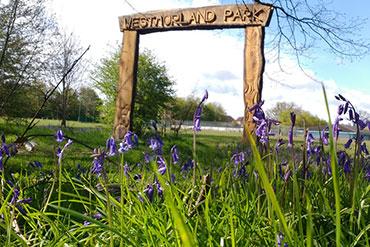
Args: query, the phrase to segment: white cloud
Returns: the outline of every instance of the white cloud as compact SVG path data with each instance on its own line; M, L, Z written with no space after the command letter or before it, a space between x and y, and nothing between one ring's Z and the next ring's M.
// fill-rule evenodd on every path
M149 34L140 36L140 49L147 48L153 51L160 61L164 61L172 77L177 83L175 88L179 96L185 97L193 93L200 98L205 88L210 90L209 101L221 103L228 113L234 117L242 116L244 107L242 94L243 82L243 61L244 39L242 30L224 30L222 31L175 31ZM133 13L137 11L141 12L152 10L202 6L218 4L218 0L151 0L129 1L132 5L120 0L102 1L81 0L77 1L67 0L53 0L52 7L58 18L68 30L72 31L80 37L83 45L92 44L90 56L94 61L106 55L113 45L120 44L122 35L119 30L118 21L118 16ZM278 101L294 102L304 109L308 110L322 118L327 118L321 86L303 73L297 65L295 60L287 56L282 56L281 65L286 73L281 72L278 63L273 61L277 54L270 53L266 55L266 72L264 76L263 97L266 102L266 107L271 107ZM370 109L370 96L360 91L340 89L334 80L326 80L325 82L332 112L335 114L337 102L333 100L335 94L341 92L354 102L361 109ZM315 77L314 71L306 70L311 77ZM223 75L232 75L229 79Z

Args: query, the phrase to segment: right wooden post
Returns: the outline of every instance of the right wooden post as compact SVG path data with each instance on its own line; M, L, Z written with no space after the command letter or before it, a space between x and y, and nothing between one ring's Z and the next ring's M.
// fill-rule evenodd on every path
M244 85L243 89L244 95L244 131L243 136L245 140L246 138L247 131L252 134L255 127L255 124L253 120L253 112L249 112L249 108L261 100L262 89L263 85L263 76L265 61L263 48L264 48L264 26L247 26L245 29L245 36L244 59Z

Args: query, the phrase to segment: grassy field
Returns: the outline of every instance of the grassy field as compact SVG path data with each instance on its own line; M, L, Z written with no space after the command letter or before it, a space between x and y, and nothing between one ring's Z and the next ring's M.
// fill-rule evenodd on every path
M30 152L20 146L17 155L5 158L4 149L0 215L0 243L5 246L163 246L301 246L369 246L368 232L370 228L370 186L365 174L369 166L367 155L361 155L357 161L360 166L355 177L353 164L350 173L346 173L340 159L340 153L330 153L329 146L325 146L323 153L309 156L302 150L306 143L301 136L295 138L294 149L283 144L277 152L275 146L278 136L271 139L267 149L260 146L242 144L240 134L209 131L197 132L195 146L193 146L193 133L185 130L176 136L168 132L160 137L164 144L160 149L152 150L148 141L154 134L146 131L139 138L139 144L125 153L109 156L98 152L92 157L94 147L107 152L106 141L111 133L111 127L98 124L69 123L69 127L63 130L66 139L59 144L55 138L58 122L43 119L28 135L37 146ZM11 143L24 130L25 124L1 121L0 126L6 137L6 143ZM93 161L98 161L99 156L105 161L99 174L92 173ZM65 145L69 136L75 141L64 150L62 157L58 163L57 150ZM171 155L173 145L177 146L180 159L175 165ZM354 145L347 152L346 159L354 162ZM163 157L166 169L161 176L159 157ZM151 161L146 164L143 153L148 153ZM336 144L341 151L345 139ZM35 167L34 161L41 162L42 168ZM191 160L195 157L198 166L193 166ZM31 197L33 202L27 203L23 200ZM318 139L313 145L322 146ZM336 202L338 192L340 205ZM332 166L330 160L336 162ZM355 193L351 192L354 185Z

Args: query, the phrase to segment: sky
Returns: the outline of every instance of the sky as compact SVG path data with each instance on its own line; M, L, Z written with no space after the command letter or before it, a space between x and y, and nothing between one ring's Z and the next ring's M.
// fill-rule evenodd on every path
M243 116L244 109L243 96L243 60L244 38L243 29L225 29L213 31L206 30L196 31L174 31L140 35L140 51L147 49L151 50L158 59L166 65L169 75L176 83L174 88L177 96L182 97L193 95L200 98L206 89L209 91L209 101L221 104L229 115L235 118ZM324 47L309 54L310 58L302 60L305 73L300 69L295 58L289 54L283 54L281 60L283 72L275 61L276 51L270 51L265 54L266 60L262 96L265 101L265 109L272 108L278 101L292 102L306 110L323 119L327 118L321 86L316 81L324 81L333 118L338 104L334 99L335 94L340 93L347 97L358 109L370 112L370 55L365 56L361 59L343 60L332 55ZM101 58L106 57L121 44L122 34L119 29L118 16L153 10L193 7L235 3L231 0L107 0L51 0L50 9L55 14L60 25L66 32L72 32L81 40L81 45L85 47L92 45L87 57L94 63L98 63ZM346 0L334 0L330 7L346 14L348 18L360 17L370 19L370 1L364 0L353 0L350 5ZM370 22L368 21L361 32L362 36L370 42ZM269 35L269 27L266 27L266 36Z

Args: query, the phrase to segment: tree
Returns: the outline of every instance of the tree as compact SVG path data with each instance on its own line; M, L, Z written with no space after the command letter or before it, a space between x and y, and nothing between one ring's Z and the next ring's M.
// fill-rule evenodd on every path
M78 95L79 103L79 108L78 121L89 122L94 122L98 121L99 116L99 112L98 109L102 103L101 99L98 96L96 92L92 89L88 87L81 87L79 90L79 97Z
M75 59L81 51L82 49L78 42L75 38L73 34L60 34L58 44L59 49L50 64L50 78L52 81L49 80L50 85L54 85L56 81L63 77L63 76L71 66ZM72 89L73 85L77 84L81 78L84 67L81 62L75 66L74 70L67 75L63 80L59 89L59 97L60 102L57 102L60 112L59 116L61 120L61 126L66 128L66 122L70 100L70 93L78 94Z
M269 47L273 50L277 50L278 54L277 57L279 62L282 51L287 51L294 54L299 64L301 63L301 56L306 54L311 50L321 46L325 47L334 54L343 58L347 58L360 57L366 55L369 51L370 43L362 39L362 34L361 29L366 27L366 19L362 19L358 17L348 18L345 14L334 11L333 1L327 0L315 0L311 1L303 0L265 0L263 1L253 1L272 6L274 9L273 24L269 28L269 33L275 33L269 43ZM241 0L241 4L246 2Z
M44 0L10 0L6 3L0 2L0 85L1 89L0 114L5 115L15 107L21 107L21 105L13 105L19 101L24 100L15 96L23 95L18 92L22 87L31 85L34 81L42 81L42 72L46 67L53 52L53 38L57 31L56 23L53 17L47 14Z
M173 101L173 89L174 81L169 78L166 67L162 63L158 62L155 56L150 51L146 50L141 54L139 56L137 78L136 93L134 111L134 118L133 127L138 133L144 125L151 120L159 120L162 112L166 107L168 102ZM117 85L119 78L119 52L116 52L101 60L100 64L97 65L91 76L95 86L105 97L105 103L100 107L103 121L109 123L113 123L115 105L115 101L117 94Z
M321 128L327 125L326 121L321 119L318 117L313 115L309 112L304 110L300 107L298 106L294 103L278 102L274 107L266 111L267 116L273 119L279 120L280 121L282 125L288 126L291 124L290 119L290 112L292 112L296 113L296 126L301 127L305 126L306 127L316 128L321 127Z

